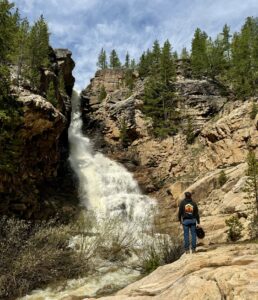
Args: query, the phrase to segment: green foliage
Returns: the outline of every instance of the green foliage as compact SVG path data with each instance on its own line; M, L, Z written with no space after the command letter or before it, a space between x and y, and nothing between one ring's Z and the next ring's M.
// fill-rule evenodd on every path
M120 127L119 125L120 133L120 141L123 147L127 147L129 145L130 139L128 133L128 126L126 121L124 117L120 122Z
M111 52L110 57L110 65L109 63L110 68L115 69L119 68L121 67L121 63L117 54L114 48Z
M55 219L48 222L39 222L35 223L2 217L0 221L0 260L1 258L0 271L1 275L0 280L0 299L12 299L23 296L33 289L43 287L48 284L63 280L74 278L84 275L88 270L87 259L81 251L77 251L69 247L69 242L73 235L71 225L64 225L58 224Z
M98 57L98 61L97 64L98 68L103 69L101 70L106 69L107 69L108 66L107 61L106 51L102 48L100 53Z
M10 60L10 55L13 49L14 45L14 38L16 30L16 17L12 12L12 10L14 6L14 4L9 2L8 0L1 0L0 3L0 64L5 64L9 62Z
M53 82L52 80L49 84L46 95L46 99L55 106L57 106L58 103L56 95L56 90Z
M160 57L160 66L161 80L166 84L174 77L176 73L174 60L171 51L171 45L168 40L164 43Z
M165 83L161 81L154 77L150 77L146 84L145 83L144 103L143 111L147 116L152 118L153 124L153 132L154 136L162 138L176 134L178 129L177 127L178 113L175 109L175 101L174 88L173 84L169 83Z
M194 34L194 37L192 41L192 42L191 62L193 74L196 78L200 78L205 75L207 74L208 63L207 50L207 34L203 31L200 30L202 29L197 28Z
M218 181L219 186L221 187L226 183L228 179L226 174L224 170L221 170L219 174Z
M179 259L183 252L182 246L182 242L176 237L165 235L164 236L160 235L159 237L152 233L152 237L151 239L152 243L150 243L143 253L140 254L140 261L141 265L142 273L146 274L150 273L160 266L171 263Z
M257 213L258 211L258 162L257 160L254 152L250 150L247 156L247 170L246 174L248 177L245 185L245 189L244 189L248 196L248 198L255 201L257 209Z
M133 90L134 86L133 71L132 69L127 69L125 72L125 78L124 76L125 84L129 89L131 91Z
M257 103L254 102L256 101L253 101L251 110L250 115L250 117L253 121L255 119L258 112L258 107Z
M195 139L195 136L193 123L192 119L188 118L187 123L186 132L185 130L187 144L193 144Z
M239 240L242 236L242 234L243 226L239 220L236 216L233 216L226 220L225 221L225 222L228 227L227 235L228 233L228 239L231 241L235 241Z
M43 16L41 15L38 21L32 26L29 38L29 63L28 78L29 78L33 88L39 88L40 80L40 69L49 65L49 36L48 27L45 21Z
M127 69L131 68L130 67L130 56L128 52L126 54L124 67Z
M180 57L180 59L186 60L190 58L190 56L186 48L184 47L182 50Z
M233 87L238 96L244 97L253 96L257 91L258 71L258 19L256 18L248 17L240 33L235 33L233 37L232 44L232 65L230 73L232 80Z
M104 85L102 85L99 92L98 99L99 101L103 101L106 97L107 95Z

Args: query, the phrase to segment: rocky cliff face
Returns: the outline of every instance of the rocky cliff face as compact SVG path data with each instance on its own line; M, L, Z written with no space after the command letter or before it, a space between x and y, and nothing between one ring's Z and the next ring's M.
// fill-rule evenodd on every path
M12 91L16 98L17 113L15 119L17 120L5 132L6 136L0 140L1 151L0 182L0 193L1 197L0 210L1 214L13 214L27 218L36 218L47 217L51 214L55 214L59 209L60 204L63 200L61 194L67 192L67 198L71 197L74 192L74 188L72 180L69 176L69 168L67 168L68 144L67 132L70 121L71 107L70 98L74 81L72 74L74 63L71 57L71 51L59 49L51 53L51 61L52 65L49 70L42 70L41 81L41 92L42 96L29 89L27 83L19 87L13 86ZM55 82L55 91L58 102L55 107L43 97L51 80ZM57 84L61 76L63 77L65 90L59 90Z
M225 96L225 90L218 83L205 80L195 80L179 75L175 85L177 101L175 109L179 112L181 120L178 135L161 140L153 138L150 134L152 123L142 112L144 89L144 82L135 75L134 88L131 92L127 87L121 84L123 75L112 70L98 71L90 86L83 93L82 101L85 127L87 131L95 139L96 147L100 148L112 158L117 160L124 164L135 176L144 191L157 199L159 203L159 216L156 221L159 229L168 232L176 226L178 203L186 189L192 191L195 200L199 203L203 224L208 233L206 241L210 243L223 242L227 239L225 220L232 215L237 216L244 227L243 238L248 238L248 227L252 213L249 207L254 203L247 203L243 188L245 183L246 157L249 148L257 152L258 147L257 117L254 121L250 117L252 101L231 100L230 95ZM193 124L193 130L196 137L193 144L188 145L184 132L185 124L190 118ZM101 101L95 102L101 84L107 86L112 80L113 84L111 91L107 90L107 97ZM226 172L228 179L227 183L221 187L218 182L218 178L222 169ZM127 143L125 148L123 141L124 129L126 125L126 133Z

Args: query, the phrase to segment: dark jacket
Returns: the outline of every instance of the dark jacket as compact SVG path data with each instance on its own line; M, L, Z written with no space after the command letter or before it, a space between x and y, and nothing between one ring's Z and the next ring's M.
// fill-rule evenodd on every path
M179 221L182 222L182 220L187 219L191 219L195 218L198 224L200 224L200 219L199 215L198 208L197 204L191 199L185 199L183 200L182 200L179 207L178 218Z

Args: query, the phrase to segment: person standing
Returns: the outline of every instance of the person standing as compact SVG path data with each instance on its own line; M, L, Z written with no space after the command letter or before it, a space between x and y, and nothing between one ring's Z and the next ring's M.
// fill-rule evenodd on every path
M179 222L183 225L184 235L184 243L185 253L189 253L190 248L189 235L189 230L191 233L191 245L192 253L196 252L196 226L199 227L200 221L199 213L197 204L192 200L192 196L190 192L185 192L185 199L181 201L180 205L179 206L178 216Z

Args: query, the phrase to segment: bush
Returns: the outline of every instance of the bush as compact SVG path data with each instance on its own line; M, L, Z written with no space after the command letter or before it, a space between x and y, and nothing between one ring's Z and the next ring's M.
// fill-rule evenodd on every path
M75 278L85 274L88 268L87 261L80 251L76 251L68 246L72 231L70 225L65 225L55 224L55 220L47 222L39 222L35 223L14 219L9 219L5 217L0 220L0 262L0 299L12 299L26 294L31 290L42 287L52 282L65 280L71 278Z
M98 99L101 103L106 97L107 95L107 93L105 89L104 85L102 85L99 92Z
M228 179L225 172L224 171L223 169L222 172L221 170L218 178L218 183L221 188L225 183L226 183Z
M226 224L229 228L227 232L228 236L228 239L231 241L235 241L239 240L242 236L242 234L243 226L239 220L236 216L233 216L231 217L225 221Z
M145 246L143 250L140 254L140 268L143 274L147 274L153 271L158 267L162 265L168 264L178 260L183 253L182 241L176 236L171 236L162 234L156 234L152 233L149 237L149 241L144 241L144 247Z
M253 120L254 120L257 114L258 110L258 106L253 100L252 107L250 114L250 118Z

